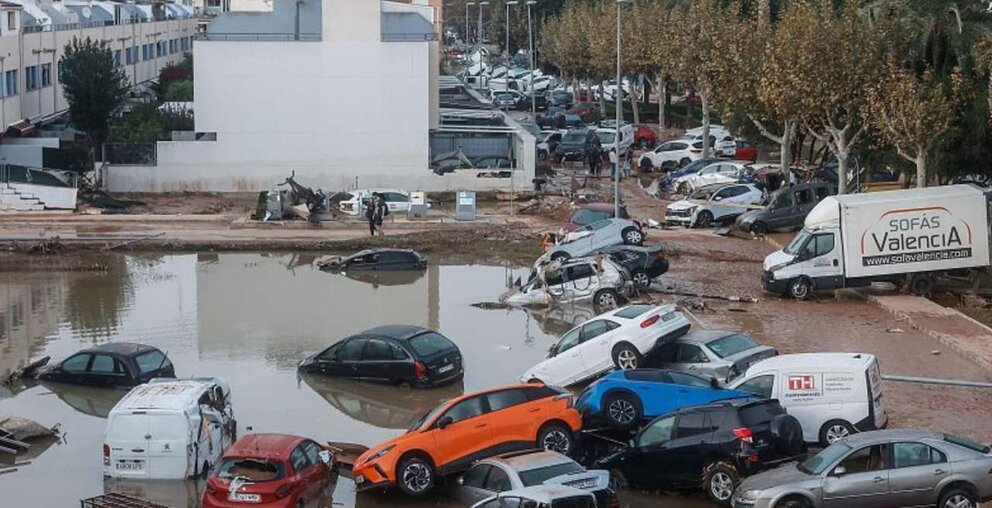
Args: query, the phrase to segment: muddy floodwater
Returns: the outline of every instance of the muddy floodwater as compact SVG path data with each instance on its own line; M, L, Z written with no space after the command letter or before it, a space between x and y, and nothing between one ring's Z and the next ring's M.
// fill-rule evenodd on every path
M544 357L557 335L594 314L586 308L544 312L477 309L470 304L495 300L510 278L526 274L525 270L491 266L453 266L432 264L424 273L352 277L318 271L313 257L290 254L186 254L182 255L106 255L83 260L103 269L96 271L35 270L0 273L0 373L48 354L57 362L80 349L112 341L133 341L153 345L168 353L179 376L220 376L230 382L239 431L285 432L308 436L320 441L340 441L371 445L396 435L437 403L461 393L514 382L523 371ZM72 507L82 499L114 490L179 508L197 506L201 486L194 482L105 482L102 476L102 437L107 413L126 391L92 389L54 384L22 383L0 389L0 414L27 417L46 425L61 424L64 440L34 447L27 465L0 471L0 506ZM414 324L437 329L457 343L465 358L464 382L435 390L417 390L298 375L296 365L306 356L347 335L379 324ZM412 502L398 495L356 495L352 482L338 478L333 495L334 506L457 506L441 497ZM674 497L630 492L621 499L626 506L710 506L698 496Z

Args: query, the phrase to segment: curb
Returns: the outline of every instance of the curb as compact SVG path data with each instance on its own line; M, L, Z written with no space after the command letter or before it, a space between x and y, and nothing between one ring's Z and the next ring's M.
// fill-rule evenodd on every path
M937 341L987 371L992 372L992 360L981 357L962 345L952 336L934 330L922 325L908 313L899 311L883 303L876 295L864 294L867 300L892 315L909 323L912 328ZM985 325L955 309L943 307L953 312L958 317L963 318L986 330L992 337L992 328Z

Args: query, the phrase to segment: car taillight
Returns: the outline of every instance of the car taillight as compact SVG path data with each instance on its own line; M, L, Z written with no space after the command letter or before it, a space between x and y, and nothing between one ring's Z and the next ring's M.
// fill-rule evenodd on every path
M753 442L753 434L750 428L737 428L733 430L733 434L740 440L749 444Z
M275 495L277 499L282 499L290 495L292 489L291 484L285 484L276 490Z
M214 494L218 491L216 487L212 481L208 481L205 488L207 494Z
M420 380L426 380L428 375L426 366L420 361L416 361L414 365L415 377Z
M574 404L574 397L570 394L559 394L553 400L558 401L564 400L566 403L566 408L572 408Z
M110 448L108 444L104 443L103 446L103 458L104 466L110 467Z
M642 329L647 328L653 325L660 319L660 315L656 314L655 315L641 322L640 326Z

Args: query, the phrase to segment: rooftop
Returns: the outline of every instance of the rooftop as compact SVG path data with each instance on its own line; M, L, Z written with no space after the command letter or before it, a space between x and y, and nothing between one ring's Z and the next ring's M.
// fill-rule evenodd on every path
M133 389L115 406L113 410L182 410L195 403L204 391L214 384L204 380L177 380L150 383L138 386Z
M111 342L87 349L82 352L117 354L123 356L132 356L149 351L157 350L157 348L150 346L136 343L124 342Z

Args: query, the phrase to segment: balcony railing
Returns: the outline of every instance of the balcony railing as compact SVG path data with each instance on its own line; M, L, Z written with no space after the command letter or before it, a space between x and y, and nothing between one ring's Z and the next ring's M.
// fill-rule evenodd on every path
M382 42L411 42L434 41L438 40L437 34L433 32L423 33L424 32L414 33L384 33L380 34Z
M196 34L196 40L207 41L253 41L257 42L288 41L299 41L312 42L321 40L321 33L201 33Z
M138 23L152 23L162 21L168 21L186 19L194 19L191 17L169 17L158 20L156 19L146 21L141 18L133 19L124 19L119 22L112 20L57 24L37 25L27 25L22 27L22 33L26 34L43 32L60 31L76 30L118 25L126 25Z

